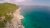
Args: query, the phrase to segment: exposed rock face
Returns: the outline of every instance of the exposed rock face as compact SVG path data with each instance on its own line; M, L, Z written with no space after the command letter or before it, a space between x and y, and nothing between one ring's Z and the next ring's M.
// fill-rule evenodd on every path
M25 18L21 15L20 14L20 9L22 8L20 8L13 13L14 16L10 23L8 21L7 24L7 28L24 28L21 22L21 19Z
M14 23L14 28L16 24L17 28L23 28L23 26L21 22L21 19L25 18L21 15L20 16L21 11L20 13L21 8L20 8L17 10L16 11L14 14L14 19L11 21ZM14 21L15 22L13 22L13 21Z
M22 8L20 8L14 4L8 3L2 3L4 4L0 4L0 28L23 28L23 26L21 24L21 18L23 18L20 14L20 9Z

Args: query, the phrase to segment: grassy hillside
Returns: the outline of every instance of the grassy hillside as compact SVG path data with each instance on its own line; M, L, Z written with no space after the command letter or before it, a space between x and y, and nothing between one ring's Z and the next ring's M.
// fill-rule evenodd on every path
M0 3L0 28L4 28L5 26L7 21L10 22L13 17L13 12L20 7L14 4L8 3Z

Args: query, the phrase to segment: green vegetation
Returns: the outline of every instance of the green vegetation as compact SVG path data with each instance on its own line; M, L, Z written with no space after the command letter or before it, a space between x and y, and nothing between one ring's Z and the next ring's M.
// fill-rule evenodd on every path
M0 28L5 28L6 23L7 21L10 22L13 17L13 13L16 12L14 11L20 7L15 5L16 4L6 3L0 3ZM5 18L3 20L3 15ZM11 13L11 14L10 15L10 13Z

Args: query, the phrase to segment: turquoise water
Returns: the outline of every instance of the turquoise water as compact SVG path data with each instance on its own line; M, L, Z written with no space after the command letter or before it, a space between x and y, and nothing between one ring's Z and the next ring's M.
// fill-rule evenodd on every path
M49 8L32 8L30 11L29 8L27 12L26 10L28 9L25 10L23 14L24 18L22 21L24 27L27 28L50 28L50 13L48 9Z

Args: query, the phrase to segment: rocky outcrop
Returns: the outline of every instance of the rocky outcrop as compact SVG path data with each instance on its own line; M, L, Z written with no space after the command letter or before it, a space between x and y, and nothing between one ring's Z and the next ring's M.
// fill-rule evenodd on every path
M14 15L12 20L10 21L12 22L7 22L7 26L6 24L7 27L5 28L24 28L21 22L21 19L24 18L24 17L20 15L20 8L14 12L13 15Z
M9 3L4 3L2 4L1 2L0 7L0 28L23 28L21 21L21 18L23 18L20 14L20 9L22 9L17 6L17 5Z

